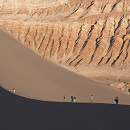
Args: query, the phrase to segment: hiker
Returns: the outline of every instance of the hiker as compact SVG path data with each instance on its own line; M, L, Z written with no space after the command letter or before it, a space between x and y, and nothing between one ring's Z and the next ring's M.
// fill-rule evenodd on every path
M63 99L65 103L66 101L66 96L64 94L64 99Z
M73 96L71 96L71 101L73 104Z
M78 97L74 96L74 102L76 102L77 98Z
M118 96L115 98L116 103L117 105L119 100Z
M93 103L93 95L91 95L91 97L90 100L91 98L91 103Z
M13 90L14 94L16 90L14 88Z

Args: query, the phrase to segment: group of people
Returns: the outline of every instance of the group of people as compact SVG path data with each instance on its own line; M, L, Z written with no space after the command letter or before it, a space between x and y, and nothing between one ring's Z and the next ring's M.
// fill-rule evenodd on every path
M75 96L71 96L71 101L72 103L77 101L77 97ZM66 101L66 96L64 94L64 99L63 99L65 103Z
M75 96L71 96L71 101L72 103L77 101L77 97ZM115 104L118 104L119 99L117 95L116 98L113 100L117 103ZM92 94L90 98L91 102L92 104L93 102L93 96ZM66 96L64 94L64 102L66 102Z
M77 97L75 96L71 96L71 101L72 103L77 101ZM90 97L91 100L91 103L93 103L93 95L91 95L91 99ZM64 94L64 99L63 99L65 103L66 101L66 96Z
M72 103L77 101L77 97L75 96L71 96L71 101Z
M75 96L71 96L71 101L72 103L77 101L77 97ZM113 100L117 103L115 104L118 104L119 99L117 95L116 98ZM93 102L93 96L92 94L90 98L91 102L92 104ZM65 103L66 101L66 96L64 94L64 99L63 99ZM14 94L16 90L14 88L13 90Z

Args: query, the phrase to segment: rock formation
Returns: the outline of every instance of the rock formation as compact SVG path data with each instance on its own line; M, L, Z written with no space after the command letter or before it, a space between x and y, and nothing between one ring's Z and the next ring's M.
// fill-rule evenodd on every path
M124 86L130 82L130 0L48 0L29 0L2 0L0 3L0 26L5 30L6 30L17 39L37 52L45 58L50 59L71 70L73 70L81 74L98 80L107 82L108 83L117 82L119 81L125 83Z

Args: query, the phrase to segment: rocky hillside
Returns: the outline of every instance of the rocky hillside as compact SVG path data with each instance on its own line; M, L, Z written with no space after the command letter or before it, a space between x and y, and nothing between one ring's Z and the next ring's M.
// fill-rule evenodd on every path
M44 57L52 60L67 68L77 72L83 75L102 81L109 83L118 82L118 84L125 84L123 85L116 85L121 87L128 86L130 82L130 0L61 0L40 0L36 2L32 0L28 1L24 0L14 0L14 2L6 0L0 2L0 26L5 30L6 30L25 45L28 46L39 53ZM114 87L114 84L110 85Z

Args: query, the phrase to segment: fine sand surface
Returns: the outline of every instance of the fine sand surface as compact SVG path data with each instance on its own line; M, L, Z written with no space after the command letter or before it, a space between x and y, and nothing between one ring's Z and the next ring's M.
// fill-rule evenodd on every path
M24 98L13 94L7 91L6 91L0 87L0 130L129 130L130 114L130 105L122 105L108 104L92 103L94 104L88 103L64 103L56 102L58 103L50 102L43 102Z
M75 94L78 98L77 102L90 102L90 95L93 94L94 96L94 102L99 103L115 103L113 99L117 96L119 96L119 103L122 104L129 104L130 106L130 96L127 92L123 92L117 89L113 88L110 87L105 84L100 83L84 77L77 74L64 69L51 62L44 59L40 56L29 49L1 30L0 31L0 84L6 89L13 92L12 90L14 89L16 90L16 94L29 98L47 101L63 101L63 98L65 94L67 98L68 103L70 100L70 96Z

